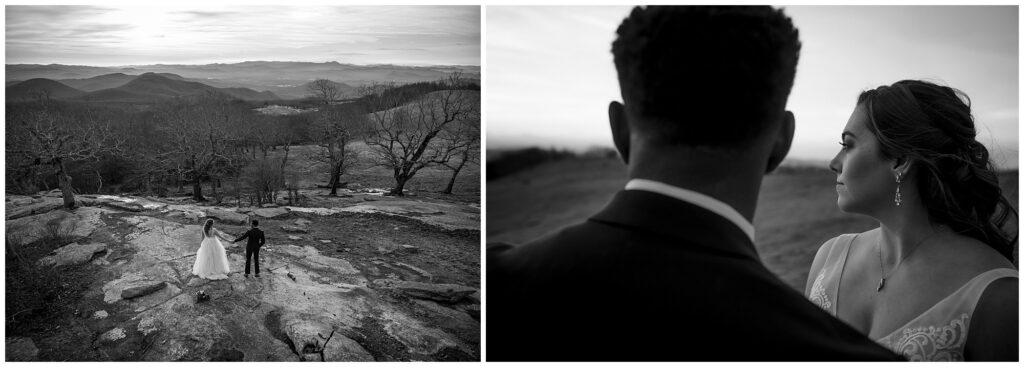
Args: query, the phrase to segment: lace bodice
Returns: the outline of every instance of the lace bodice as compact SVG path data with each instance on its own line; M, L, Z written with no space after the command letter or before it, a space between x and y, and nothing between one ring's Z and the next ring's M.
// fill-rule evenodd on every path
M983 292L991 282L1004 277L1018 277L1018 270L1001 268L981 273L923 313L890 334L875 340L880 344L906 357L912 361L964 361L964 350L972 316L975 307ZM846 234L836 238L823 266L817 275L808 295L810 300L830 313L836 315L838 307L836 303L841 278L852 241L856 235Z

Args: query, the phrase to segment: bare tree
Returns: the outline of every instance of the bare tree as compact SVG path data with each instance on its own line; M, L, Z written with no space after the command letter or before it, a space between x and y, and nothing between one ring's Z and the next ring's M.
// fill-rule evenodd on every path
M73 162L96 161L105 153L119 154L126 139L120 134L115 133L109 124L99 121L88 107L70 112L62 111L47 99L42 98L35 107L18 111L8 111L8 133L5 149L9 165L13 163L24 168L35 166L49 166L55 171L66 209L74 209L76 205L71 177L68 173L68 165Z
M360 112L354 104L326 107L319 112L319 116L314 123L315 140L317 145L322 148L320 152L312 158L328 166L330 195L335 197L340 183L340 176L345 173L357 157L350 143L362 137L366 130L366 118Z
M160 113L164 121L162 128L166 135L165 144L161 154L172 168L193 185L193 198L197 201L206 201L201 186L203 180L215 180L229 171L233 171L246 162L240 151L232 148L229 142L236 138L231 135L243 113L239 106L235 106L223 96L211 94L168 106Z
M371 111L370 116L373 132L367 137L366 142L377 156L381 164L392 169L397 185L391 190L391 194L399 196L403 195L404 186L421 169L436 162L444 153L431 143L443 130L449 124L462 118L471 111L479 109L479 92L460 89L465 85L460 73L453 73L443 82L445 89L428 93L417 98L407 105L394 107L395 101L401 101L403 96L393 93L388 93L378 85L372 85L363 92Z
M320 101L325 105L340 98L342 94L338 84L327 79L317 79L307 85L307 89L312 97Z
M451 170L452 174L443 193L451 194L457 177L466 164L479 164L481 136L479 110L471 109L459 119L447 126L438 136L438 156L433 162Z

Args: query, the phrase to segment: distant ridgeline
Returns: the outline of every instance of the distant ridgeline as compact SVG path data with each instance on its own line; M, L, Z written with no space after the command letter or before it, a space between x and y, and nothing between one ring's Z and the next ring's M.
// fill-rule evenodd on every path
M281 98L269 91L258 92L247 88L219 88L186 79L174 74L145 73L141 75L110 74L84 79L58 81L44 78L36 78L6 86L6 102L26 102L44 98L78 101L124 103L135 103L154 102L165 99L214 93L223 94L233 98L249 101L281 100ZM79 88L71 87L76 84Z
M6 85L8 89L8 101L12 101L12 90L15 100L31 90L49 92L52 98L66 99L79 97L102 90L122 87L142 75L155 74L175 81L196 82L243 100L296 100L305 98L310 94L308 88L310 82L317 79L326 79L334 82L344 98L355 98L356 86L377 82L392 82L396 84L406 84L441 80L453 72L461 72L465 79L479 83L480 66L411 66L389 65L357 65L336 63L286 62L253 61L231 64L185 65L151 65L116 67L101 67L53 64L49 65L16 64L6 66ZM135 96L135 90L113 92L91 96L94 100L111 99L144 99L148 96ZM190 93L201 87L179 85L171 88L160 88L157 98L164 98L168 94ZM13 91L10 87L28 82Z
M551 148L546 149L533 147L513 150L488 151L487 172L487 180L489 181L510 175L544 163L570 158L585 157L598 157L608 159L616 159L619 155L614 149L602 147L590 149L582 153L577 153L571 150Z
M195 200L203 202L202 185L209 184L215 197L224 196L223 182L231 181L232 188L284 187L287 162L295 166L295 154L289 162L287 146L316 145L323 148L316 165L300 169L329 171L339 177L346 149L329 149L370 138L419 138L425 148L418 150L417 163L430 162L452 171L448 192L464 162L479 163L479 153L470 159L467 152L479 152L479 81L458 73L440 74L437 80L404 82L373 80L364 86L375 93L359 93L362 88L327 80L343 92L325 99L314 95L315 90L305 87L301 99L285 99L272 92L239 87L218 87L174 74L149 72L139 75L112 73L81 79L60 79L36 78L8 83L6 100L7 132L7 191L27 194L59 187L66 193L125 192L167 194L167 188L191 186ZM431 123L409 128L401 124L372 123L369 113L401 108L402 116L427 116ZM457 98L461 103L447 103L443 118L431 115L444 97ZM407 174L397 188L409 180L416 172ZM381 151L391 149L384 139ZM438 120L451 117L442 125Z

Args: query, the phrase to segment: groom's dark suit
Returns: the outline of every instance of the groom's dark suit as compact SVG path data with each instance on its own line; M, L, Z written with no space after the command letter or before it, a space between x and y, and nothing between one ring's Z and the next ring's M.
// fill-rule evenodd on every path
M501 244L487 249L487 359L493 361L522 360L659 360L663 361L820 360L895 360L899 358L816 306L764 268L749 237L732 222L704 208L657 193L629 190L621 191L604 210L583 223L563 229L559 233L516 247Z
M246 249L246 257L245 274L249 274L250 264L250 258L254 261L255 265L254 266L255 274L260 274L259 265L259 252L260 248L265 242L264 233L258 228L252 228L243 235L232 242L237 242L242 240L248 238Z

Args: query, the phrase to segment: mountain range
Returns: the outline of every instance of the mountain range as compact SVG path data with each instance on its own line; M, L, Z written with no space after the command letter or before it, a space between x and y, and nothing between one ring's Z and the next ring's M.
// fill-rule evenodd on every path
M54 64L47 65L29 64L6 64L6 83L9 87L15 83L36 78L44 78L58 81L70 87L86 92L93 92L122 85L134 76L146 73L157 73L163 75L174 75L186 81L199 82L215 88L246 88L258 91L268 91L284 99L294 99L306 97L309 93L305 85L316 79L328 79L340 84L345 97L352 97L356 86L374 82L395 82L400 84L439 80L456 71L462 72L469 79L480 80L480 66L413 66L391 65L357 65L334 62L316 63L306 62L250 61L230 64L182 65L167 65L163 64L134 66L104 67Z
M141 75L130 75L119 73L114 73L83 79L72 79L57 81L44 78L34 78L23 82L11 84L6 87L6 100L13 101L31 99L40 93L45 93L54 99L70 99L100 102L148 102L163 99L207 93L223 93L243 100L254 101L281 99L270 91L259 92L246 88L217 88L201 83L187 80L179 75L164 73L145 73Z

